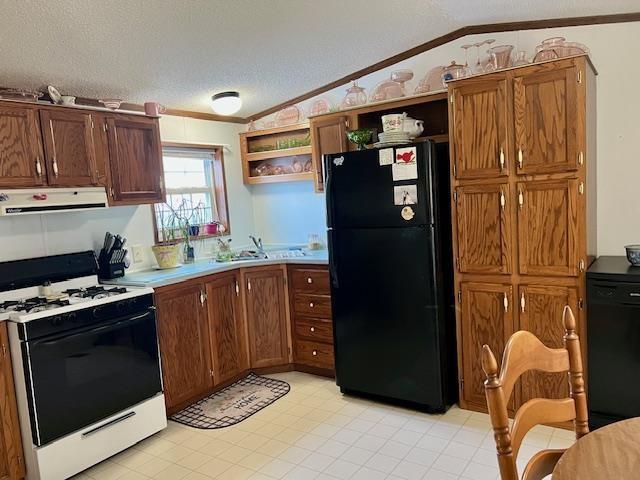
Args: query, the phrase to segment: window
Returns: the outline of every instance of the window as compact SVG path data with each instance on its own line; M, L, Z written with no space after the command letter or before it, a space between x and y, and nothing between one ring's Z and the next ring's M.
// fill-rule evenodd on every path
M154 205L155 231L157 243L184 237L187 232L185 224L189 225L188 234L193 237L203 237L229 231L229 227L222 151L221 147L206 147L173 143L163 145L163 161L166 196L166 203ZM208 224L216 224L218 227L204 226Z

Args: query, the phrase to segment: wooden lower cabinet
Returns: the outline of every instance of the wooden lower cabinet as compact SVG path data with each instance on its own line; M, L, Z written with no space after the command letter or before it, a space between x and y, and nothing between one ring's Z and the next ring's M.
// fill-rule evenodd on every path
M158 289L156 293L157 320L164 386L165 400L168 409L182 404L208 391L213 385L212 379L208 320L204 300L204 294L201 284L185 282L177 287L171 286Z
M489 283L461 282L461 327L462 345L461 352L462 356L461 363L462 367L461 378L463 395L460 403L463 408L482 409L486 408L484 385L485 376L481 367L481 354L483 345L488 344L497 359L501 359L506 342L514 330L514 313L513 290L509 284Z
M283 269L279 267L273 268L269 267L265 268L258 268L247 270L244 274L246 293L246 313L250 358L250 364L252 368L266 367L289 364L289 342L285 290L285 277Z
M519 329L530 331L535 335L547 346L551 348L563 348L563 337L565 332L562 320L562 316L565 305L569 305L578 317L578 296L577 289L573 287L537 285L519 285ZM547 398L564 398L568 397L567 373L548 373L536 371L525 372L520 380L521 390L521 404L532 398L542 397Z
M223 383L233 378L249 368L246 332L240 292L239 273L233 272L228 274L221 274L206 283L206 298L208 309L208 317L214 384Z
M156 303L159 340L167 411L171 414L240 378L245 373L256 368L259 372L292 369L294 360L291 350L291 336L302 341L297 345L295 362L325 370L318 373L329 373L333 368L333 332L330 318L306 318L291 326L289 320L286 267L278 265L261 267L244 268L207 276L156 289ZM310 265L310 274L291 283L299 285L310 278L314 298L320 297L323 305L328 303L328 271Z
M311 368L316 373L321 373L327 375L334 375L333 325L332 321L329 274L326 266L289 266L288 273L291 282L289 291L293 340L293 355L295 364L303 368Z
M24 478L25 470L16 400L8 338L6 322L0 322L0 440L0 480L16 480Z

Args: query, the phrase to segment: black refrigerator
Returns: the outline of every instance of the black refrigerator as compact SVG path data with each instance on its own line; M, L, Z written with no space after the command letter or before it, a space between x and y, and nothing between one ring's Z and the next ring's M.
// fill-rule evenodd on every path
M342 392L383 398L408 404L427 411L443 411L457 400L457 369L451 232L448 145L428 141L400 147L349 152L325 156L324 161L335 356L336 381Z

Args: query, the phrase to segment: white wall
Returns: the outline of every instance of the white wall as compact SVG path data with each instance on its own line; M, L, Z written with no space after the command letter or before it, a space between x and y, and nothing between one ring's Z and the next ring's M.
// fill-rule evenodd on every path
M428 70L438 65L447 65L454 59L459 63L464 63L464 53L460 46L488 38L497 39L494 45L511 44L516 47L514 51L525 50L531 60L536 45L546 38L563 35L567 40L585 43L590 49L593 62L598 71L597 84L597 153L598 255L624 255L624 244L640 242L640 202L638 198L638 180L640 176L640 122L638 118L640 102L637 85L640 80L640 22L626 23L511 32L465 37L362 78L358 82L369 94L378 82L388 77L392 71L403 68L413 69L415 78L407 84L407 91L411 93ZM301 220L304 228L320 228L324 221L324 213L319 206L323 204L322 196L294 184L253 187L256 227L265 238L277 238L285 241L301 235L286 223L292 209L289 194L296 193L296 204L300 206L294 217ZM346 85L321 95L337 107L345 95ZM299 105L308 114L314 98ZM474 65L476 58L474 47L469 52L469 63Z
M255 233L261 237L265 243L292 244L307 244L308 234L318 234L322 240L326 238L325 203L324 195L314 193L314 188L312 182L291 182L293 183L270 184L255 185L251 186L253 201Z
M100 211L76 212L18 217L0 218L0 261L72 252L88 249L99 250L106 231L120 234L128 239L128 246L141 245L145 247L145 261L132 267L137 269L151 266L154 262L149 247L154 243L151 206L115 207ZM220 122L213 122L165 115L160 122L161 137L165 141L222 144L230 145L223 152L230 214L231 232L239 245L247 244L246 238L253 230L253 206L250 191L243 185L239 149L239 132L244 128L240 125ZM200 247L200 254L207 255L211 249L211 242Z

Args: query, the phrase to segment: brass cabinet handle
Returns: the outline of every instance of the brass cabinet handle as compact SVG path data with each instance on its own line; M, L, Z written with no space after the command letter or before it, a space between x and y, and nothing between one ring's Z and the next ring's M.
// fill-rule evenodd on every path
M249 279L247 282L247 288L250 292L251 288L251 283Z
M518 203L520 208L522 208L524 203L524 196L522 190L520 190L518 194Z
M240 291L238 282L236 280L235 285L235 291L237 296L239 295L239 291Z
M59 173L57 161L56 157L54 155L53 162L53 170L55 177L58 177L59 175Z
M317 356L317 350L313 350L312 353L313 356Z
M499 158L500 170L503 171L504 171L505 161L505 157L504 150L501 146L500 151Z
M312 278L310 277L307 278L307 283L310 284L314 283L313 282Z
M508 312L509 305L509 301L506 293L504 293L503 299L504 311L507 312Z
M500 191L500 205L503 210L505 209L506 201L506 199L503 191Z
M310 302L309 305L310 308L313 308L314 307L314 303L312 302Z
M315 327L311 326L313 327L310 327L310 331L313 332L315 332Z
M523 293L522 291L520 300L521 312L525 312L526 301L524 291Z
M39 155L36 159L36 165L35 163L36 168L36 172L38 176L38 177L42 177L42 168Z

